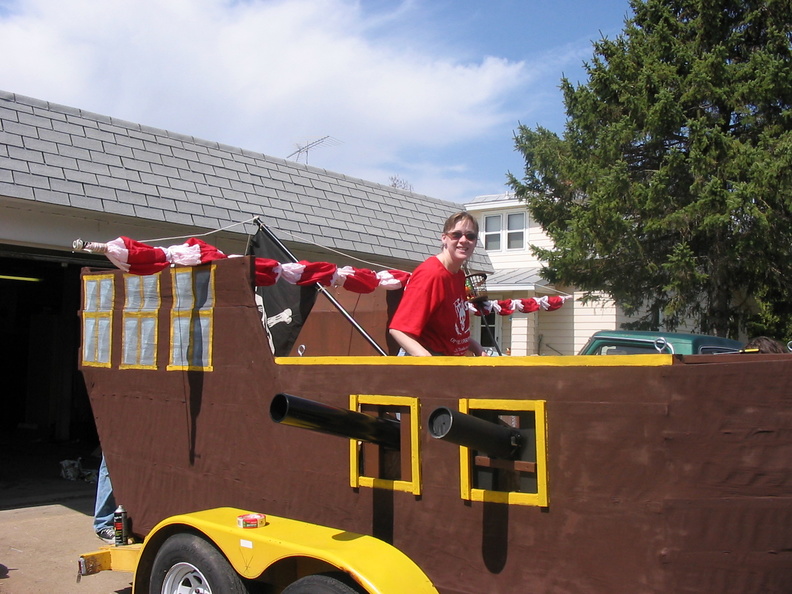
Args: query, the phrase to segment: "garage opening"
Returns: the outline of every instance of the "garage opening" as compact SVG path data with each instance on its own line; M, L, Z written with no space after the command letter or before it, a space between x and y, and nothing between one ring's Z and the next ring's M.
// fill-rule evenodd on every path
M48 441L96 441L96 431L86 391L77 364L79 344L80 270L82 266L107 266L107 261L97 258L0 244L0 376L3 388L0 392L0 431L6 434L22 430Z

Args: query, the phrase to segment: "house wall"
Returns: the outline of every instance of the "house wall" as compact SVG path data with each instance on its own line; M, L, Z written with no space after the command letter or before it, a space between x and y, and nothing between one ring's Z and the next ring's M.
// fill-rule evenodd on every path
M507 346L512 356L519 356L532 355L536 354L537 338L537 320L535 315L531 314L516 314L512 316L512 340Z
M529 216L529 243L543 249L552 249L554 246L553 242L546 234L542 228L533 218ZM539 260L529 252L529 257L528 261L533 265L541 265L544 263Z
M575 300L576 322L574 330L574 343L573 347L575 354L585 345L591 335L600 330L607 329L619 329L620 319L624 317L622 312L614 305L613 301L602 295L600 301L591 301L584 305L582 302L583 292L575 291Z
M526 236L525 247L520 250L512 249L490 250L486 251L495 269L516 268L524 267L529 268L541 267L542 262L534 256L530 248L531 244L546 249L550 249L554 246L552 241L537 222L533 220L525 205L513 199L500 203L491 204L480 210L473 211L479 222L481 234L483 234L485 217L489 215L504 214L522 212L526 215ZM469 203L468 210L474 210Z
M538 297L545 295L572 294L560 310L549 312L542 311L529 314L515 314L502 321L501 348L514 356L535 355L572 355L579 352L593 332L604 329L615 329L629 319L608 299L582 304L581 299L583 293L568 287L553 287L526 283L523 289L512 287L507 291L496 291L491 286L489 291L491 299L504 299ZM541 227L530 215L525 205L509 194L480 197L465 206L478 218L482 236L485 230L485 217L491 215L524 212L526 217L526 241L523 249L503 249L487 251L495 270L525 269L527 277L530 271L538 271L544 264L532 253L531 246L552 250L553 243ZM475 337L478 327L474 325L473 329Z

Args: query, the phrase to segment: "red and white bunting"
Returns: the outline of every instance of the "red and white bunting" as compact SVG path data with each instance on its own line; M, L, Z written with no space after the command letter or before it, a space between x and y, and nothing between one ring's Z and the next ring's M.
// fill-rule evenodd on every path
M486 315L494 312L501 316L510 315L517 313L532 313L540 310L547 311L553 311L559 309L570 296L544 296L537 298L531 298L510 300L485 301L478 304L468 303L468 310L479 316Z
M378 272L349 266L339 267L332 263L302 261L294 263L280 263L273 259L256 257L255 262L255 285L260 286L271 286L280 280L297 285L310 285L318 283L324 286L342 287L351 292L362 294L372 292L376 289L395 290L405 286L410 276L408 272L393 269ZM75 249L95 253L105 254L110 261L121 270L135 275L152 275L174 265L194 266L230 257L213 246L195 238L188 239L185 243L168 247L153 246L122 236L106 243L74 241ZM477 304L468 303L468 310L480 316L494 312L500 315L511 315L515 313L529 313L541 310L552 311L560 308L570 296L543 296L543 297L512 300L485 301Z

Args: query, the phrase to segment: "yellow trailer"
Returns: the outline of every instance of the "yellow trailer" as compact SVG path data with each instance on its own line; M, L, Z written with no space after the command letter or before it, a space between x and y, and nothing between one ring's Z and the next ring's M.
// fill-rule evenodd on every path
M246 594L251 591L297 593L311 593L432 594L438 593L429 579L415 563L396 548L374 537L299 521L232 508L218 508L170 517L158 524L141 543L106 547L79 557L80 576L90 575L105 570L133 572L133 593L157 593ZM248 526L243 526L252 515L257 518Z

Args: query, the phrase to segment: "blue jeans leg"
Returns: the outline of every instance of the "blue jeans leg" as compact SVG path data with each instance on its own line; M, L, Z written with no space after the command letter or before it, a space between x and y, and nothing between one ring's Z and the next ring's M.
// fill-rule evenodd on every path
M113 526L113 516L116 506L111 481L106 465L104 456L103 455L98 474L93 527L96 533L103 528Z

